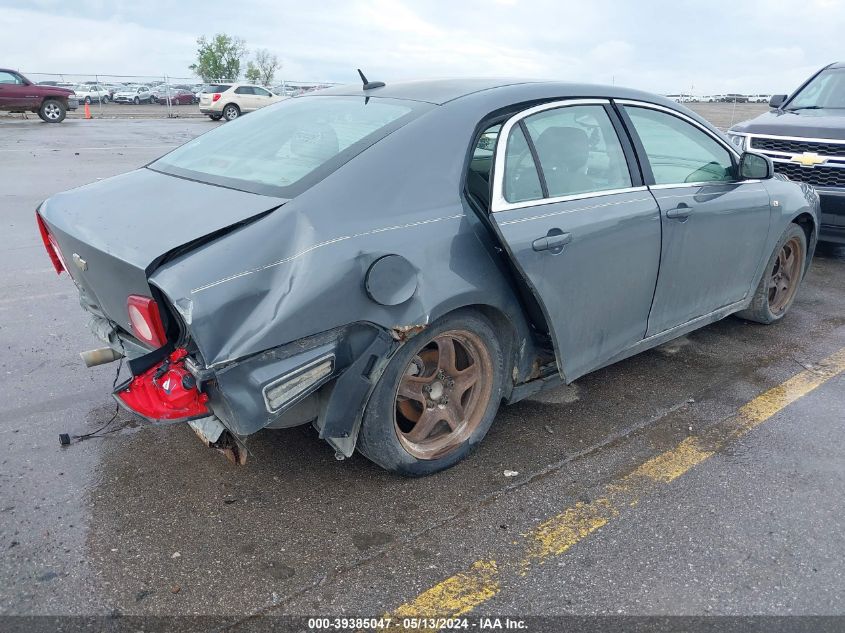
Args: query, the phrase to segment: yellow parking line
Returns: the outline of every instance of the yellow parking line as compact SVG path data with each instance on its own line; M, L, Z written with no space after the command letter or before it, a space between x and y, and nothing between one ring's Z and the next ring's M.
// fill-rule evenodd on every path
M498 572L496 562L492 561L476 561L468 570L459 573L439 583L421 594L413 600L397 608L394 613L394 617L435 617L445 613L457 616L465 614L495 596L499 592Z
M478 560L468 568L435 585L396 609L392 615L400 620L404 617L454 617L466 614L496 596L508 579L526 574L529 567L561 554L619 516L624 507L635 505L644 494L673 481L710 457L727 442L746 433L845 370L845 347L811 368L801 372L743 405L735 415L716 425L719 432L709 432L701 436L690 436L671 449L645 462L617 481L606 485L603 494L590 502L579 502L541 523L515 543L518 549L504 557L514 563Z

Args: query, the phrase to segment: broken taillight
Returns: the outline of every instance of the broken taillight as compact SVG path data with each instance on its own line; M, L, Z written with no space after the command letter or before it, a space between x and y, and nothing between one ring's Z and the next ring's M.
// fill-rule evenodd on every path
M214 102L218 101L221 97L221 93L214 93L212 96L212 101Z
M128 383L117 390L114 395L125 407L149 420L188 420L208 416L210 412L207 405L209 398L207 394L200 391L195 378L185 367L184 362L188 352L183 348L179 348L174 351L161 363L134 377Z
M157 303L150 297L138 295L130 295L127 300L127 307L131 328L136 337L148 344L156 348L162 347L166 342L166 335Z
M64 261L57 243L49 231L44 221L36 210L36 217L39 231L46 249L57 274L67 271Z

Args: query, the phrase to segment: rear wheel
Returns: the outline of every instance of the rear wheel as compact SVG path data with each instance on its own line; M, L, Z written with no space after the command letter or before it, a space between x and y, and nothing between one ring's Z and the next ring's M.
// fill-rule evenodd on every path
M750 307L736 315L742 318L765 324L772 323L781 319L788 311L793 303L804 274L806 264L807 238L802 228L791 223L778 242L768 262L762 278L756 289Z
M38 113L40 118L46 122L51 123L57 123L63 121L66 115L66 106L60 101L53 99L47 99L42 103Z
M387 470L409 476L420 476L434 473L454 465L468 455L486 434L496 414L502 395L505 374L504 359L495 329L485 317L471 312L460 312L443 319L404 345L389 363L377 385L365 412L358 447L361 453Z
M238 106L234 104L229 104L224 107L222 116L228 121L232 121L240 116L241 112Z

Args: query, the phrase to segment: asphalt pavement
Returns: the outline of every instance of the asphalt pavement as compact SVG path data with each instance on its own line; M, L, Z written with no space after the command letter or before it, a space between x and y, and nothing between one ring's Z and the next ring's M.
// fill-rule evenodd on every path
M791 313L781 323L766 327L731 318L521 403L502 409L487 439L470 459L439 475L414 481L389 475L357 455L340 463L310 427L262 432L252 438L247 466L237 468L199 442L187 426L151 426L120 412L103 435L62 448L57 434L94 432L116 414L110 393L116 365L85 369L77 353L95 346L71 281L53 272L35 227L34 210L50 194L141 166L176 145L218 125L208 120L68 120L60 125L2 118L0 129L0 380L0 614L225 615L236 630L250 627L249 615L466 616L477 629L479 616L618 615L845 615L845 346L845 248L823 248L816 257ZM150 190L150 206L170 203Z

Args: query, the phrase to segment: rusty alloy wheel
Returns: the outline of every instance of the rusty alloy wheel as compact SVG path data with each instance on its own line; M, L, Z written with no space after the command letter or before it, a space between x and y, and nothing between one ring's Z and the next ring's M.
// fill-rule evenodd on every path
M768 290L769 308L773 315L781 315L789 305L799 285L804 255L801 241L797 237L793 237L784 243L775 261L769 281Z
M493 384L493 363L487 347L479 336L466 330L451 330L439 334L415 355L404 371L395 399L394 426L401 444L408 453L419 459L436 459L456 450L469 438L482 421L489 403Z

